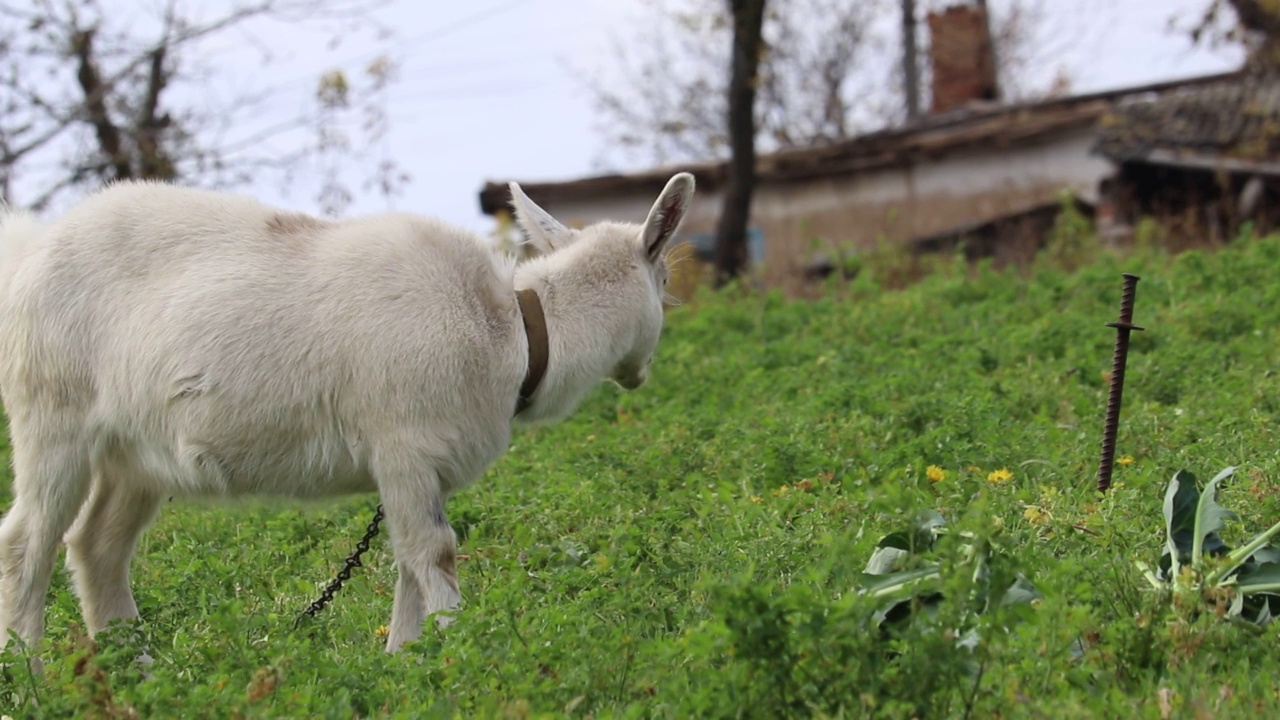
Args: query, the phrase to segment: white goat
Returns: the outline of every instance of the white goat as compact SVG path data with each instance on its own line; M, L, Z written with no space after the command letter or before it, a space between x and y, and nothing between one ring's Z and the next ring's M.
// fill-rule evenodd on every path
M444 513L447 496L475 481L509 445L512 420L548 422L568 415L593 386L609 378L628 390L643 384L664 323L665 251L687 212L695 186L691 174L672 176L642 225L604 222L574 231L560 224L511 183L516 219L536 253L519 265L476 234L430 219L397 212L337 222L281 211L240 197L150 183L118 183L85 200L48 228L21 212L0 212L0 392L10 419L14 501L0 525L0 647L13 631L32 647L43 636L45 599L61 538L90 635L114 620L137 618L128 570L138 539L165 497L274 495L308 498L377 491L386 511L398 574L386 650L391 653L420 635L426 617L458 605L454 533ZM517 400L541 349L545 372L527 404Z

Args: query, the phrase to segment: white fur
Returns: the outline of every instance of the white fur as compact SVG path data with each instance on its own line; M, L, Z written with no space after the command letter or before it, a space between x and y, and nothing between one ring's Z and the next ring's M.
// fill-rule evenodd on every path
M603 223L572 231L551 218L512 183L513 206L535 257L519 264L479 236L428 218L393 213L337 222L284 212L245 198L151 183L117 183L78 205L46 229L23 213L0 213L0 389L10 420L15 498L0 527L0 646L12 631L32 645L43 635L45 598L60 538L67 542L67 560L90 634L112 621L138 617L127 576L136 541L166 497L288 496L304 499L377 490L385 507L399 576L386 648L390 653L419 635L428 615L455 607L460 599L454 566L455 536L443 512L447 496L475 481L508 446L518 390L526 371L528 347L514 291L533 287L542 298L550 342L549 368L522 421L550 421L568 415L590 388L608 378L630 389L643 384L661 331L666 249L690 203L694 178L682 173L671 178L645 224Z

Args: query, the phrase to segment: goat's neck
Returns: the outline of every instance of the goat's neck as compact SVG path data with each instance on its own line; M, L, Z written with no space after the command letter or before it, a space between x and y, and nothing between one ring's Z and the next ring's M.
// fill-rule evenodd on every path
M533 404L519 417L526 422L550 421L563 418L571 414L586 394L607 378L616 363L616 311L611 308L607 298L600 298L600 287L592 287L558 268L530 261L516 273L515 289L531 288L539 293L548 334L549 360L545 375L535 394Z

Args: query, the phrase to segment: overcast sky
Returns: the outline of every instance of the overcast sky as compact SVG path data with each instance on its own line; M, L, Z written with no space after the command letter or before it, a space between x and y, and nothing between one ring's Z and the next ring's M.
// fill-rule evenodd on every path
M566 179L596 173L604 139L596 133L591 98L568 68L608 69L614 65L607 41L612 36L621 38L645 18L643 0L474 0L462 4L437 0L397 0L376 15L394 34L380 42L368 32L341 33L344 42L335 47L325 45L333 32L276 23L250 36L232 34L204 47L216 80L208 91L211 102L237 88L268 90L270 99L253 118L264 125L284 121L305 109L319 71L337 65L352 69L387 47L400 65L400 78L389 92L391 132L376 151L388 153L411 174L411 182L390 207L433 215L478 230L489 230L492 221L480 213L477 196L485 179ZM1173 18L1187 26L1210 0L1046 0L1052 19L1043 29L1042 43L1054 64L1043 69L1048 76L1061 64L1073 79L1073 91L1085 92L1233 69L1239 63L1239 53L1193 48L1186 35L1167 28ZM260 182L243 191L299 209L315 211L314 177L302 176L285 195L275 182ZM120 19L156 6L157 0L107 0L121 9ZM359 196L347 214L386 209L388 201L371 194ZM211 13L228 2L216 0L197 5ZM997 13L1009 1L989 0ZM270 51L271 64L264 63L262 50ZM942 0L919 0L923 7Z

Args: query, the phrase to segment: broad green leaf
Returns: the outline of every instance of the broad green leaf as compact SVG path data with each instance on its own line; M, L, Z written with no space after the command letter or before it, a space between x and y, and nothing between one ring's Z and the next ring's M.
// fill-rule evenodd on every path
M1163 576L1165 568L1161 567L1154 571L1145 562L1139 561L1135 561L1136 566L1153 590L1159 590L1163 588L1168 579ZM1168 556L1167 551L1162 560Z
M1269 602L1262 602L1259 607L1256 617L1252 618L1253 622L1261 626L1270 623L1274 616L1272 614Z
M1167 558L1171 564L1168 571L1169 580L1177 576L1177 566L1190 560L1195 528L1196 509L1199 496L1194 474L1184 469L1179 469L1174 475L1167 488L1163 506L1163 512L1166 524L1166 548ZM1163 557L1162 566L1166 563Z
M876 597L888 595L905 590L922 580L939 576L939 570L936 563L928 566L911 570L883 575L875 575L863 574L860 592Z
M913 599L906 599L888 603L876 611L871 618L874 625L878 627L886 624L895 625L904 621L910 617L910 609Z
M945 526L945 520L940 513L931 509L925 509L917 514L908 528L890 533L882 538L877 544L877 548L890 547L911 552L920 552L932 548L937 536L936 529Z
M866 566L864 573L872 575L886 575L900 570L903 563L910 555L909 551L893 546L879 546L872 554Z
M891 602L883 606L873 614L872 619L876 626L900 626L910 619L914 613L918 615L922 614L928 619L936 618L938 605L944 597L940 592L927 592L905 599Z
M1166 491L1163 509L1166 526L1166 550L1159 563L1166 580L1175 580L1180 565L1201 562L1204 553L1218 556L1230 550L1217 533L1223 526L1223 519L1238 517L1216 502L1217 484L1234 473L1235 467L1229 467L1213 478L1202 493L1196 487L1195 475L1184 469L1177 470Z
M1007 606L1016 604L1029 603L1034 600L1042 599L1043 595L1027 579L1020 574L1015 581L1006 591L1001 601L1001 606Z
M1232 599L1230 606L1227 611L1227 617L1243 616L1244 602L1245 597L1243 593L1236 593Z
M901 550L909 553L913 546L912 535L909 531L895 531L884 536L877 544L877 548L881 549L885 548Z
M1239 614L1240 619L1251 623L1260 628L1268 624L1275 618L1276 612L1280 610L1280 595L1262 592L1252 593L1237 592L1234 599L1242 608Z
M979 645L980 637L976 628L972 628L956 639L956 647L973 651Z
M1234 474L1235 466L1223 470L1208 483L1200 496L1196 509L1191 560L1192 564L1198 566L1202 563L1204 551L1213 554L1223 554L1228 547L1221 541L1217 534L1224 526L1224 519L1239 519L1236 514L1217 503L1216 498L1219 483Z
M990 591L990 582L991 570L989 562L988 546L984 542L981 548L977 548L972 559L975 566L972 573L972 580L975 588L972 595L975 606L979 609L985 609L987 604Z
M1234 475L1237 468L1236 466L1229 466L1218 473L1215 477L1210 480L1209 485L1214 485Z
M875 575L881 575L901 570L906 559L912 554L924 552L932 548L937 538L936 530L945 525L945 520L941 514L930 508L917 513L909 528L887 534L877 544L877 548L868 561L864 572Z
M916 517L916 527L918 530L932 533L938 528L945 526L946 522L943 516L937 511L930 508L926 508L918 513Z
M1263 592L1280 593L1280 564L1274 563L1269 563L1258 566L1254 571L1241 571L1235 578L1235 582L1240 592L1246 594Z
M1211 584L1215 584L1235 571L1239 566L1251 570L1256 570L1258 566L1269 561L1266 559L1276 557L1275 549L1267 546L1271 539L1280 533L1280 521L1256 536L1241 547L1234 550L1229 553L1223 566L1214 571L1205 580Z
M1280 563L1280 546L1269 545L1258 549L1249 556L1249 559L1260 565L1274 563Z

